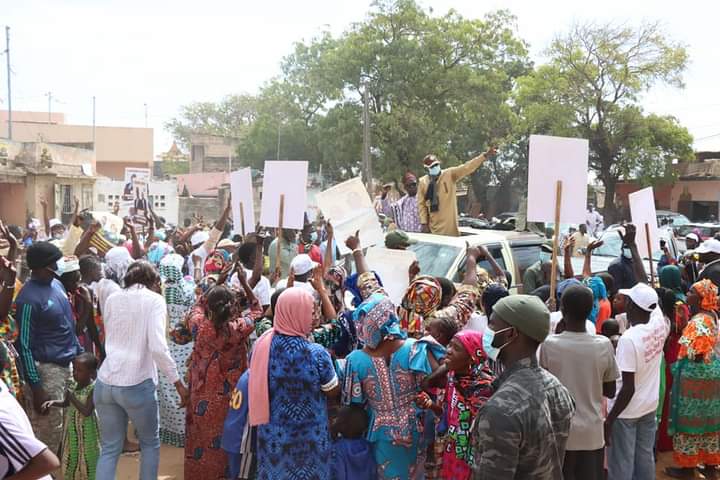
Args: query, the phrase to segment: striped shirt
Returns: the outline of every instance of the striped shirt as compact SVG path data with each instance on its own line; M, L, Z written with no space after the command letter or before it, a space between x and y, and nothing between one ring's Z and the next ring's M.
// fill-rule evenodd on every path
M34 457L47 449L46 445L35 438L29 419L19 404L0 381L0 480L9 477L24 469ZM44 476L40 480L50 480L51 476Z

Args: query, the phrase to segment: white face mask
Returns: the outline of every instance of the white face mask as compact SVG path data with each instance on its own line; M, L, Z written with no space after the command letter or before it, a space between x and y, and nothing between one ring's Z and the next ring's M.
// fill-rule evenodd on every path
M49 269L58 277L62 276L65 270L65 262L64 258L61 258L56 261L56 263L52 269L53 266L48 266L47 268Z

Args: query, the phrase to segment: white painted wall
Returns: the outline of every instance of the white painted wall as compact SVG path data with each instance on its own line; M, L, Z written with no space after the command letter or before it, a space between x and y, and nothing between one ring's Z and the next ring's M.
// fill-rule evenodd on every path
M154 199L153 209L158 216L164 217L167 222L178 224L178 201L177 184L176 180L164 180L158 181L152 180L149 184L149 193ZM117 180L112 180L105 178L98 178L95 184L94 197L94 206L97 211L112 211L112 206L116 200L120 202L120 210L119 214L122 216L128 215L132 202L124 202L121 198L125 182Z

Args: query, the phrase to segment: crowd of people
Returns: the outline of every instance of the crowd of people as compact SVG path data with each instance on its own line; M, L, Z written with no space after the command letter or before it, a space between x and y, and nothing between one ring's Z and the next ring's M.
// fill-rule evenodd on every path
M565 264L552 269L552 246L526 272L505 272L483 246L467 246L460 284L425 274L416 262L409 268L407 291L398 305L386 294L382 279L367 262L361 232L337 240L330 220L307 221L302 231L257 231L244 237L232 234L230 202L216 222L172 227L150 210L141 230L128 218L119 237L110 235L97 222L77 211L67 226L55 219L23 228L0 224L0 478L43 478L59 469L65 479L114 479L121 453L140 448L140 480L157 479L161 444L184 448L184 478L231 479L653 479L657 452L671 451L674 462L667 475L690 479L698 468L708 477L718 476L720 461L720 346L718 334L720 241L688 238L689 251L680 258L665 253L656 276L648 277L630 223L620 232L624 253L609 273L592 274L590 257L601 242L584 238L602 227L597 213L563 244ZM387 248L407 248L411 241L401 229L456 235L455 183L483 163L484 154L459 167L443 170L435 156L425 158L426 176L405 175L406 196L383 207L392 221L386 238ZM586 268L576 276L570 258L584 255ZM340 240L351 253L341 256ZM524 280L515 286L513 274Z

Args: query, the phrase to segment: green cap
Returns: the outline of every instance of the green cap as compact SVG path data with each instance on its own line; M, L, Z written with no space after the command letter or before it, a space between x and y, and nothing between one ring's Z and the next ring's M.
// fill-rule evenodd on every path
M550 313L547 307L538 297L529 295L511 295L501 299L493 306L493 312L498 315L501 319L527 336L541 343L545 340L549 333L550 327Z
M393 230L395 231L388 232L385 237L385 244L386 248L391 249L397 249L406 247L413 244L417 243L417 241L410 238L404 231L398 230Z

